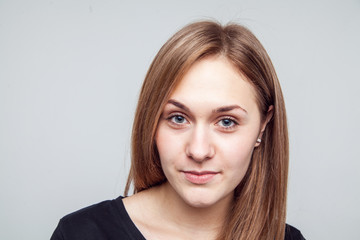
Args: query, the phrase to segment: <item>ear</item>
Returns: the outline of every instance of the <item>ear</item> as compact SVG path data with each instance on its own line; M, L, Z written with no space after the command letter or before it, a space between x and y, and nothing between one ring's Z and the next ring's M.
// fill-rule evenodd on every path
M264 132L269 121L272 119L274 111L274 106L272 105L270 106L269 106L266 117L262 124L261 125L260 133L259 134L256 142L255 147L258 147L261 143L262 136Z

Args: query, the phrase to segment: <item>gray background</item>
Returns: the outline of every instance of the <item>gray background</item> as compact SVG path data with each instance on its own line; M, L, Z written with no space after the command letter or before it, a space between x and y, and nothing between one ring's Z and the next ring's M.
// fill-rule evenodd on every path
M129 165L129 141L134 110L140 86L149 65L161 45L178 29L193 20L213 18L225 23L231 20L239 22L250 28L263 43L273 61L282 85L287 104L291 149L287 222L299 228L308 239L357 239L360 225L359 149L358 144L360 110L359 106L360 0L326 1L164 1L66 0L62 1L20 0L0 0L0 239L48 239L60 218L68 213L93 203L114 198L122 194Z

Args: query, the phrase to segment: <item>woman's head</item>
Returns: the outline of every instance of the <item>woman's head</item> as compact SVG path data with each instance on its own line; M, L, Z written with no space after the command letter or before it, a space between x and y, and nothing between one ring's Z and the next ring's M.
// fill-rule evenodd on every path
M225 57L216 55L207 57L196 62L184 76L171 94L163 110L157 128L155 140L162 168L168 183L163 187L168 189L167 193L168 199L173 192L190 206L197 207L223 206L227 208L234 196L234 190L242 180L248 168L254 148L260 145L257 141L266 127L266 121L261 122L261 114L258 107L256 93L253 87ZM271 118L272 110L269 109L267 120Z
M262 142L254 150L246 173L240 184L236 187L234 197L248 206L234 205L233 217L228 218L231 226L237 225L244 231L253 232L261 235L263 231L272 232L271 227L279 221L284 222L285 214L286 191L288 160L288 141L285 108L279 83L270 59L261 44L249 30L237 24L231 24L223 26L217 23L205 21L191 24L183 28L165 43L156 56L149 69L142 87L134 121L132 137L132 164L125 193L133 181L135 193L141 191L166 181L155 140L160 117L171 95L192 66L204 59L212 57L221 57L227 60L253 88L262 123L269 119L267 126L261 136ZM236 219L245 217L246 221L236 221ZM272 117L267 119L268 115L270 110ZM274 217L279 220L270 222Z

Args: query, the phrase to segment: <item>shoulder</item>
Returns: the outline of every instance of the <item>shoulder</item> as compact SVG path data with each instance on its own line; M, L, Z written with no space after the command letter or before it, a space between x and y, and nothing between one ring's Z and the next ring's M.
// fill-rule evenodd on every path
M298 229L290 225L286 224L285 231L285 240L305 240L305 239L301 233Z
M117 204L118 199L114 200L109 200L98 203L84 208L69 214L64 217L60 220L64 225L77 225L77 226L93 224L103 224L108 222L112 222L113 218L115 218L118 213L118 209ZM121 201L121 197L119 200Z
M131 221L128 216L122 202L122 197L116 198L118 199L104 201L79 210L67 215L61 219L50 240L82 239L92 240L111 239L122 239L120 238L133 239L127 235L131 234Z

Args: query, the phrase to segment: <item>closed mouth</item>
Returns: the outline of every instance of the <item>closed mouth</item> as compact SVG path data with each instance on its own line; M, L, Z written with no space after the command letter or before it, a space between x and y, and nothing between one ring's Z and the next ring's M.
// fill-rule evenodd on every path
M184 171L182 172L196 175L201 175L212 174L216 174L219 172L213 171Z
M186 180L193 184L199 185L203 185L212 181L212 179L220 172L212 171L183 171L183 172L185 176Z

